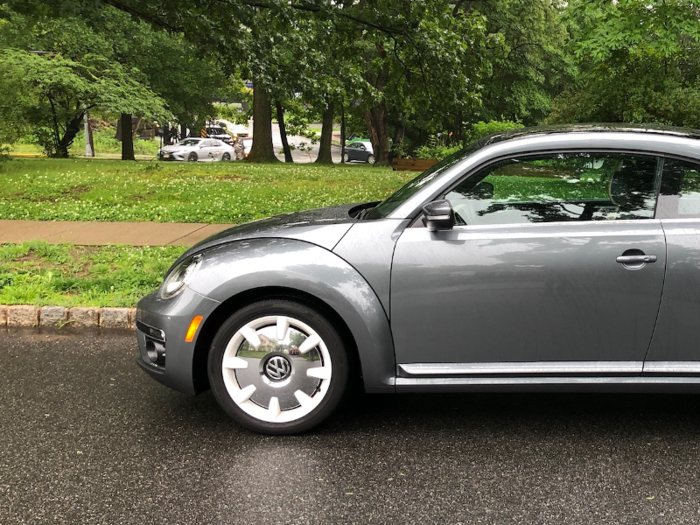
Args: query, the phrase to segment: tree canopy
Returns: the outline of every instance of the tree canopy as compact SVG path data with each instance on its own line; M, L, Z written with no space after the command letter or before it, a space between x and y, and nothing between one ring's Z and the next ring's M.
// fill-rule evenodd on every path
M700 8L696 3L686 0L619 0L612 2L597 0L575 0L570 2L564 14L572 35L568 50L580 68L576 81L569 85L556 102L550 120L555 122L584 121L613 122L654 122L672 125L700 127Z
M319 162L330 162L330 127L340 118L372 141L378 165L390 162L390 150L410 151L439 137L446 147L464 142L477 122L503 121L531 126L542 122L625 121L700 126L700 10L691 0L376 0L216 0L10 0L0 4L1 59L7 73L0 81L13 96L0 103L0 119L16 119L40 133L47 148L63 155L72 127L83 107L98 107L105 113L169 114L177 121L195 127L217 112L212 102L226 99L244 79L253 83L254 142L251 160L273 161L271 126L273 115L284 130L285 113L294 108L293 121L302 114L323 121ZM10 140L15 132L0 124L3 142ZM19 89L24 78L28 89Z

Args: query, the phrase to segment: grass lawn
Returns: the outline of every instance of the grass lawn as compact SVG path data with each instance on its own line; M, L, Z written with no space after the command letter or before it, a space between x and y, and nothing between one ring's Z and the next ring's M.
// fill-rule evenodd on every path
M252 165L241 163L168 163L70 159L15 159L0 166L0 219L239 223L280 213L336 204L381 199L417 174L412 172L400 173L385 169L362 166L342 166L326 167L296 164ZM166 270L185 248L179 247L136 247L120 246L90 247L33 243L0 245L0 304L19 304L71 306L134 306L139 299L159 286Z
M53 245L43 242L0 245L0 304L20 304L70 306L112 306L133 307L139 299L159 286L167 269L183 251L183 247L137 247L123 246L89 247L66 245Z
M345 203L383 199L417 174L413 172L394 172L389 168L358 166L320 166L305 164L280 164L257 165L240 162L226 163L188 163L128 162L108 160L16 158L0 166L0 219L45 220L240 223L281 213Z

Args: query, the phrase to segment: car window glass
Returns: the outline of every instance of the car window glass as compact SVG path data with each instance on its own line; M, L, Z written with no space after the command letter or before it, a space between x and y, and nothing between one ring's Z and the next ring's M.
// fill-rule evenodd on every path
M662 218L700 218L700 164L674 159L665 159L664 163L657 217Z
M599 153L563 153L513 158L493 164L466 179L444 196L454 207L457 225L482 225L597 220L650 219L654 217L658 179L658 158L649 156Z

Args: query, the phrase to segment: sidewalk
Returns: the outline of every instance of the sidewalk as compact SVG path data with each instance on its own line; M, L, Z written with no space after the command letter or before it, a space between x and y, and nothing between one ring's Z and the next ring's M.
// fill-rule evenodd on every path
M139 246L190 246L233 225L227 224L178 223L126 222L83 222L61 221L28 221L0 220L0 243L18 243L36 240L41 240L55 244L64 243L82 245L101 245L120 244Z

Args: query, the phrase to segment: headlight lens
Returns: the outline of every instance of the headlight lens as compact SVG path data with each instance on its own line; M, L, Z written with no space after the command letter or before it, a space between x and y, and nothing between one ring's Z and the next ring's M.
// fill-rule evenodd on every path
M188 284L192 281L198 270L201 265L202 259L202 255L198 254L186 259L175 268L166 278L161 288L161 297L164 299L169 299L179 294L184 288Z

